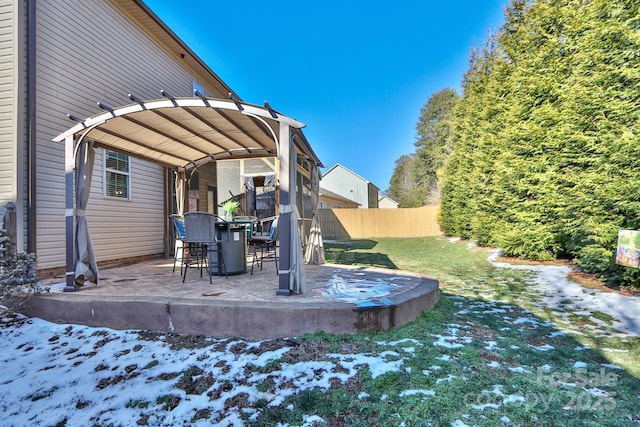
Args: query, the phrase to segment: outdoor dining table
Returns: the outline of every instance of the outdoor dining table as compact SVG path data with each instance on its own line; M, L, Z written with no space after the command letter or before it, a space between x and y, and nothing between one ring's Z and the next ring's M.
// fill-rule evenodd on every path
M254 232L255 227L259 222L257 216L235 216L231 222L234 224L238 224L243 226L246 230L248 240Z
M234 274L247 273L247 238L244 225L231 222L224 222L220 221L216 223L216 230L217 244L221 250L218 252L210 252L209 257L218 257L218 261L209 259L209 265L211 269L211 274L218 275L224 275L225 273L220 257L220 252L224 260L224 264L227 274Z

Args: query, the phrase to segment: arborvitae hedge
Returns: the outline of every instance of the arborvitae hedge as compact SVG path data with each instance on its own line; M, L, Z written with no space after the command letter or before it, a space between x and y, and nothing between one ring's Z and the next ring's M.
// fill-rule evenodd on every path
M463 84L463 96L456 108L452 136L453 151L442 172L441 225L446 233L477 240L480 244L504 248L507 254L537 260L569 257L587 272L598 274L610 285L638 283L639 271L614 264L618 229L640 229L640 2L633 0L513 0L505 14L505 23L483 48L473 53Z

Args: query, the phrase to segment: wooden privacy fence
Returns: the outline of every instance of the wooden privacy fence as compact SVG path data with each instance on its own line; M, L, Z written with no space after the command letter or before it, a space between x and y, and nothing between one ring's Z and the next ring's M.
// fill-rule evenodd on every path
M384 237L421 237L438 236L442 234L440 227L436 220L438 206L426 206L418 208L386 209L320 209L317 214L322 228L322 238L361 238Z

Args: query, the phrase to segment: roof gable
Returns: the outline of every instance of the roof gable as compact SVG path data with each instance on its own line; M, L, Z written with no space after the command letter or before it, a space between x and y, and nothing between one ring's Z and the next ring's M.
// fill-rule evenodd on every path
M331 167L328 171L323 174L323 177L327 177L326 176L336 172L337 171L343 171L353 175L353 177L359 180L368 185L371 185L377 189L379 188L376 185L359 175L353 171L338 163L335 164L335 165Z

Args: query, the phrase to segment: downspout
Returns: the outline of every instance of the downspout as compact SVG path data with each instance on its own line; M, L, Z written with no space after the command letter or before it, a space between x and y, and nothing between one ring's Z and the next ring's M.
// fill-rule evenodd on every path
M27 135L26 152L28 163L27 184L27 242L26 249L28 253L36 253L37 242L36 241L36 171L36 118L35 114L36 110L36 0L28 0L27 21L27 103L26 107L27 111Z

